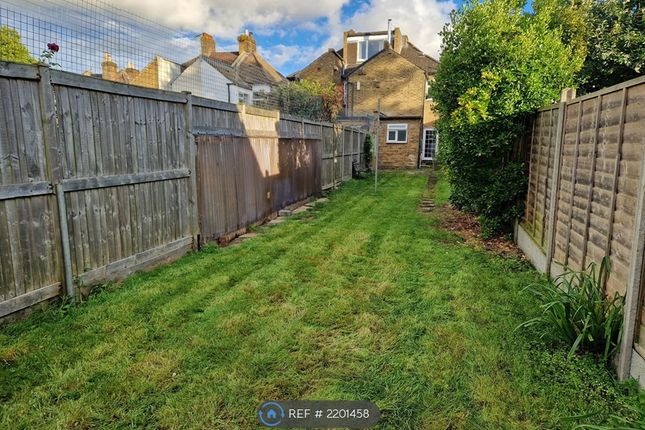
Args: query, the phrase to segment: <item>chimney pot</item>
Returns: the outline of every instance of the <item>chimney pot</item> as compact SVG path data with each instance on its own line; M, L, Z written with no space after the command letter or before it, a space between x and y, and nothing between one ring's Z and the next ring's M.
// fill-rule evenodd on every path
M241 53L251 53L256 51L256 42L252 32L248 32L246 29L245 32L239 36L238 35L239 51Z

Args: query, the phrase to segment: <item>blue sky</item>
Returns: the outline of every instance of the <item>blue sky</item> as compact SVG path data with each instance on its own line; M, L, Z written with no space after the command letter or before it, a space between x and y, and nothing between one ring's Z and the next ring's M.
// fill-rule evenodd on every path
M299 70L329 48L341 48L344 30L370 31L386 29L388 17L406 34L415 45L431 56L438 57L441 43L439 32L447 21L450 13L463 0L176 0L3 0L0 9L0 25L7 25L17 28L34 56L38 56L48 41L55 41L63 46L58 56L64 69L77 72L99 69L104 51L109 51L121 68L130 62L137 68L145 66L156 53L181 64L199 53L198 34L206 32L215 36L218 51L237 50L236 37L246 29L254 32L260 52L279 70L286 75Z
M285 75L301 68L330 47L341 48L343 31L352 28L358 31L378 30L387 28L387 19L392 17L394 26L399 26L414 44L432 56L439 56L440 38L438 33L448 19L450 11L458 5L461 0L244 0L186 0L179 2L175 0L112 0L116 6L129 10L174 29L181 29L186 36L206 32L213 34L218 44L218 49L227 50L236 49L236 36L246 29L254 32L260 51Z

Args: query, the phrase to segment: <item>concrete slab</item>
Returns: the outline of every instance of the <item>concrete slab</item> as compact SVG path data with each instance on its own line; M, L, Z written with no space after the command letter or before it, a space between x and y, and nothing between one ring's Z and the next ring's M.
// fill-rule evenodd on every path
M516 235L516 243L524 253L535 268L541 273L546 273L546 256L543 250L525 230L521 225L518 225Z
M305 205L306 206L301 206L297 208L293 211L293 214L297 214L308 211L311 208L309 207Z
M267 225L277 225L282 223L285 222L285 218L283 217L278 217L274 219L267 223Z
M283 209L279 211L278 214L281 217L287 217L292 215L293 213L293 211L289 209Z

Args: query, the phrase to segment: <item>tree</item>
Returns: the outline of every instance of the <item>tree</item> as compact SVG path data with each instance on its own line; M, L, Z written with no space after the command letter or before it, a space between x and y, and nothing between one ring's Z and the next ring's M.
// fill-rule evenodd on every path
M582 67L584 52L567 44L561 26L555 25L557 8L554 3L545 2L532 13L524 13L524 2L517 0L472 0L453 14L442 32L443 39L442 52L435 81L431 86L431 93L436 103L439 114L438 127L441 138L440 156L444 161L452 187L451 201L458 207L479 215L485 235L510 230L513 221L522 214L521 197L526 188L526 172L523 163L512 158L513 147L525 131L526 117L544 104L557 100L562 88L573 85L575 73Z
M645 73L645 2L641 0L597 0L592 4L589 22L589 44L587 57L579 77L582 92L591 92L636 77Z
M304 80L293 82L287 82L276 87L272 93L267 97L266 107L273 108L278 108L282 112L311 119L331 121L335 119L342 108L343 96L342 91L342 87L337 86L332 83L324 84L314 81Z
M16 30L9 27L4 26L0 28L0 60L5 61L21 63L33 63L34 59L30 55L28 49L22 44L20 35Z

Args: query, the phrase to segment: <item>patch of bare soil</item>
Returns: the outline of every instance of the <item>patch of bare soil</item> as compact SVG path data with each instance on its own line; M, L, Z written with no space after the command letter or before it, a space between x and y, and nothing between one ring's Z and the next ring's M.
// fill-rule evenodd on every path
M522 259L526 258L516 244L507 238L502 236L490 238L484 238L481 232L481 227L479 222L475 216L463 212L450 205L444 205L437 211L443 228L458 235L468 243L485 249L493 252L501 256Z

